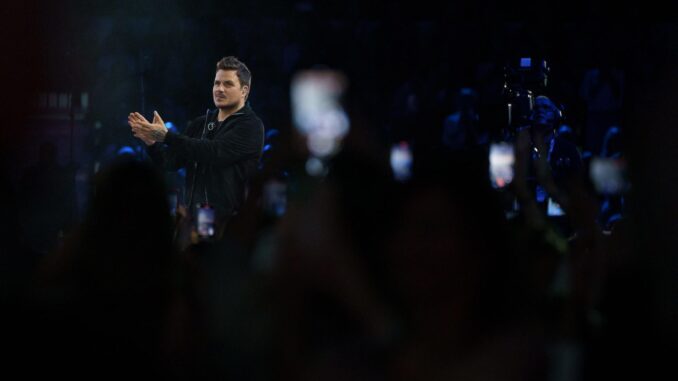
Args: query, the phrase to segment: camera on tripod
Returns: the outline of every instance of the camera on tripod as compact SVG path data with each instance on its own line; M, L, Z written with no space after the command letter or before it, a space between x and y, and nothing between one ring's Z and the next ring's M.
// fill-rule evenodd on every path
M520 129L531 125L531 118L534 107L534 102L536 94L543 94L548 84L548 76L550 68L545 60L541 60L528 57L523 57L518 60L509 62L504 68L504 80L503 93L506 104L506 124L508 134L512 135Z

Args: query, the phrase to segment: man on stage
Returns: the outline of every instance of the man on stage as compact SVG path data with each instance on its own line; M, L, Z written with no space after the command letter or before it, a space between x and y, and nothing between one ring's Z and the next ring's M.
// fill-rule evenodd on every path
M224 226L243 204L247 194L248 181L257 169L262 153L264 141L264 127L262 122L246 102L251 88L251 73L246 65L233 56L222 58L217 64L213 88L213 101L218 110L210 111L191 122L183 135L168 131L160 115L155 111L153 121L149 122L144 116L136 112L130 114L128 120L134 135L143 141L148 147L149 154L155 163L167 170L176 170L183 167L187 170L186 183L185 202L189 212L194 215L196 206L207 205L215 210L218 223Z

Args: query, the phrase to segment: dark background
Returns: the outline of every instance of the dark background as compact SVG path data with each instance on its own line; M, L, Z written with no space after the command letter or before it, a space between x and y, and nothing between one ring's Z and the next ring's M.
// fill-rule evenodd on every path
M676 198L677 109L678 23L669 5L658 7L636 3L624 6L605 2L533 2L467 1L435 5L431 2L341 2L303 1L284 3L259 0L237 3L210 1L138 1L112 2L78 1L12 4L3 8L0 104L3 112L0 140L3 195L15 195L24 169L37 161L40 144L48 140L56 144L58 163L81 175L81 185L71 221L77 221L86 201L87 176L99 165L105 165L124 145L138 151L139 143L130 136L125 116L135 110L149 116L155 109L180 129L212 105L210 89L216 61L229 54L241 58L253 72L251 103L268 128L290 135L289 84L295 71L319 64L343 70L351 81L350 100L385 147L403 138L433 141L440 136L441 120L454 109L454 90L470 86L490 99L501 85L501 66L508 60L523 56L546 57L552 69L548 94L566 106L566 117L582 144L587 110L578 90L587 69L612 66L624 72L625 84L621 119L635 192L637 255L644 271L636 294L631 293L628 320L622 320L618 333L641 322L657 337L678 338L676 284L678 265L676 254L678 204ZM421 105L417 128L400 123L403 93L416 93ZM3 238L16 234L17 205L3 205ZM61 94L72 94L72 103L63 103ZM2 265L11 273L14 262Z

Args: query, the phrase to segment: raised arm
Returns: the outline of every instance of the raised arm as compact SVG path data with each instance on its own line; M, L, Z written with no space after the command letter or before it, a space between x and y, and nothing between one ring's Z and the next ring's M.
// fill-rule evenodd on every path
M158 113L154 112L153 123L149 122L144 116L137 112L128 114L128 122L134 135L146 144L148 154L155 165L169 171L173 171L182 167L186 164L186 160L181 160L176 154L167 149L162 141L169 130L164 126L164 122ZM193 124L189 126L189 131L193 126Z
M164 141L167 145L169 150L184 160L218 166L227 166L239 161L252 158L259 158L263 147L264 137L264 130L263 125L257 118L248 118L236 123L231 129L216 136L211 140L194 138L170 132L166 134Z

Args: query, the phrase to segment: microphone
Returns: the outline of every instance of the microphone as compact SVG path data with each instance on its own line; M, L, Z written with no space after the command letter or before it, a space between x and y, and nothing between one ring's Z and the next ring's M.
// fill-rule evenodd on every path
M216 122L215 121L218 110L213 111L215 112L210 112L209 108L208 110L208 119L210 119L210 121L207 125L208 132L209 131L213 131L216 126ZM209 116L210 113L212 113L212 116Z
M203 128L203 132L202 137L204 137L205 133L205 127L208 131L212 131L215 127L215 123L213 119L214 119L211 115L210 116L211 112L208 108L205 115L205 124Z

